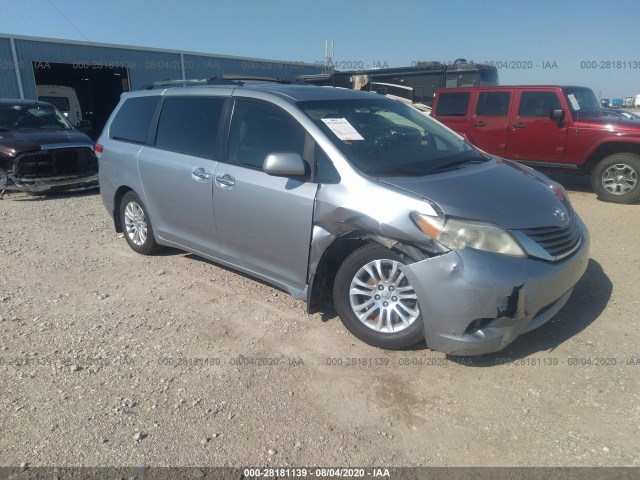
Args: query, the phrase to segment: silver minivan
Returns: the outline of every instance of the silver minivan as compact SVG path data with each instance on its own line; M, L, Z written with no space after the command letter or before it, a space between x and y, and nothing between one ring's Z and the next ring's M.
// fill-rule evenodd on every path
M561 186L528 167L485 154L442 125L405 104L374 93L327 87L239 81L226 85L164 86L123 94L96 145L101 193L105 206L133 251L150 255L162 244L182 249L262 279L317 308L333 304L346 329L373 346L392 349L405 348L425 340L428 347L454 355L477 355L501 350L521 334L542 325L561 309L588 265L589 235Z

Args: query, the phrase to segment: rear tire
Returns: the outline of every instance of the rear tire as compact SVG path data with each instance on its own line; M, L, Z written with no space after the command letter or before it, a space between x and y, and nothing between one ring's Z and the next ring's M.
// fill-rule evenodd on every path
M640 156L630 153L616 153L602 159L595 167L592 172L591 177L592 186L594 191L601 200L616 203L622 203L626 204L636 202L640 200Z
M150 219L146 208L136 193L129 191L123 197L120 204L120 219L125 238L130 247L136 252L145 255L151 255L157 251L159 247L156 243Z
M335 277L333 296L336 310L345 327L355 336L369 345L387 349L400 349L413 346L424 339L424 329L422 317L414 288L401 270L406 263L401 256L377 244L368 244L356 250L342 263Z

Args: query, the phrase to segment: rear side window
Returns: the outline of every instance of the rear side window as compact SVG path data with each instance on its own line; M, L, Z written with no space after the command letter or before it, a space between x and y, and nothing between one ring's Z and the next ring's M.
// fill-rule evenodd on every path
M521 117L549 117L552 111L553 110L562 108L556 93L554 92L523 92L521 96L520 105L518 115Z
M216 153L217 135L220 119L224 104L224 99L217 98L195 97L185 98L171 97L165 99L160 116L157 130L155 146L158 148L201 157L213 159Z
M459 93L444 93L440 94L436 108L435 116L465 116L466 114L470 96L470 92L461 92Z
M114 119L109 129L110 138L122 140L137 143L144 143L146 139L147 134L152 117L154 115L160 96L146 96L127 99L123 104Z
M481 92L479 95L475 113L479 116L500 117L507 117L510 98L510 92Z

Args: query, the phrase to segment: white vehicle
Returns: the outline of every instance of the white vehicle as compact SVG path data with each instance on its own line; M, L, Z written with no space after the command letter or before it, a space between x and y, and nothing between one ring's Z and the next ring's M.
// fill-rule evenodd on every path
M53 105L64 114L73 125L77 124L82 118L82 113L78 97L74 88L68 86L54 85L38 85L36 88L39 101L47 102Z
M635 101L635 106L636 108L640 108L640 94L638 94L637 96L636 94Z

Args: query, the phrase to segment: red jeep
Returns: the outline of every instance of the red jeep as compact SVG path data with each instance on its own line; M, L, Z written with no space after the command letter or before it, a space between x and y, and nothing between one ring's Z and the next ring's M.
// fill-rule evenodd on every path
M494 86L488 87L451 88L437 90L431 115L488 153L527 164L540 169L551 168L572 172L590 174L593 189L601 200L619 203L632 203L640 200L640 121L619 119L603 116L593 91L589 88L570 86Z

